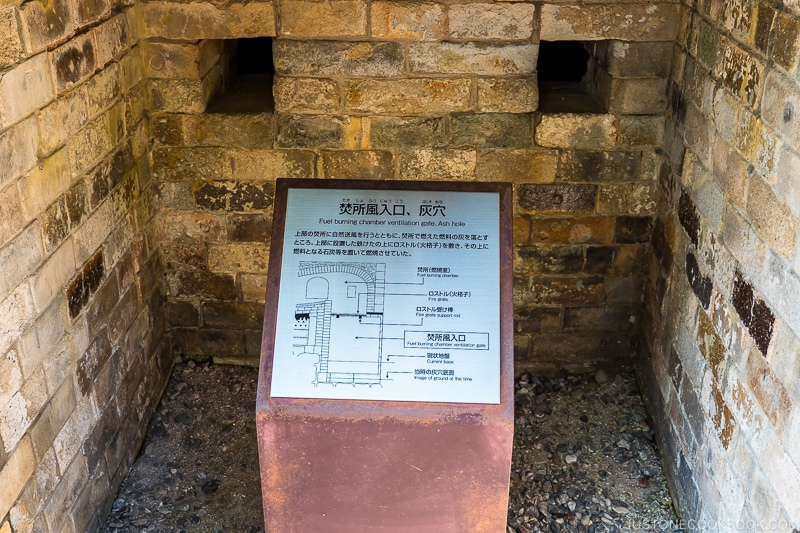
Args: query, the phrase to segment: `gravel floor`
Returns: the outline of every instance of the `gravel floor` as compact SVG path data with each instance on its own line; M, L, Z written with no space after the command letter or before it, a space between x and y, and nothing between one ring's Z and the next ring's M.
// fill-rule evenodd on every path
M676 531L671 505L654 440L633 376L624 374L611 377L601 371L595 376L541 379L526 375L517 380L515 436L508 518L508 533L579 531L592 533ZM255 533L264 531L261 504L254 415L257 369L201 364L177 364L158 410L151 423L143 450L125 480L102 531L106 533L141 532Z

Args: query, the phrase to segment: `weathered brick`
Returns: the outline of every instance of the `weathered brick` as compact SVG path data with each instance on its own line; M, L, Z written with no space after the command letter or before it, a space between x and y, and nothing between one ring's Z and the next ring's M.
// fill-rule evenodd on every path
M576 274L582 272L584 264L584 251L582 247L576 246L533 245L516 248L516 254L521 260L517 270L525 270L537 274Z
M166 239L171 241L188 237L195 240L208 242L223 241L227 239L227 232L225 226L224 218L215 214L191 212L168 212L163 214L164 220L164 232Z
M620 146L631 148L641 148L662 147L664 138L664 117L660 116L624 116L619 118L618 125L618 131L619 135L618 142Z
M602 277L596 276L584 277L566 276L536 276L531 283L532 298L530 302L536 305L549 305L560 304L577 306L578 305L603 305L604 294Z
M97 65L93 34L85 34L72 40L49 53L50 59L55 76L56 86L57 91L60 92L87 79L90 74L94 72Z
M38 265L42 258L42 246L38 237L39 231L37 226L31 224L15 238L0 248L0 272L4 273L0 279L0 297L4 297L24 278Z
M545 184L522 184L517 191L517 203L523 210L542 212L594 212L597 193L597 185Z
M565 114L547 114L542 116L540 124L536 127L535 136L536 143L541 146L556 148L587 149L607 149L614 146L617 134L617 129L615 117L611 115Z
M369 147L374 148L442 147L446 144L444 122L442 118L416 117L373 117L369 119L367 129L369 137L367 143Z
M374 179L385 180L394 178L394 158L392 153L388 151L362 150L358 151L325 151L320 155L318 176L322 178L363 179Z
M714 148L714 163L713 174L714 178L726 195L727 199L737 206L742 209L745 207L745 193L748 175L748 163L722 139L717 139Z
M45 250L49 252L59 246L71 231L80 225L86 212L86 204L85 189L82 182L78 182L49 207L44 214L42 221L42 231Z
M653 219L650 217L623 216L616 219L615 236L615 242L622 244L627 244L649 242L653 227Z
M668 80L664 78L643 78L639 79L633 78L627 79L611 79L611 84L607 107L609 113L636 115L653 115L662 113L666 110Z
M767 76L764 85L764 92L762 104L762 114L763 120L777 130L785 134L794 146L800 146L800 88L790 82L776 71L772 69Z
M99 287L105 275L105 271L102 251L98 251L85 265L83 265L80 271L70 283L66 293L69 307L70 317L75 318L87 304L92 296Z
M234 300L238 297L234 278L229 274L204 271L179 271L169 274L167 282L170 296L179 297L197 297L205 299Z
M336 113L340 107L340 97L338 87L334 81L329 79L303 78L276 76L273 87L276 113L298 113L302 114L317 113Z
M708 309L710 303L711 295L713 288L713 283L710 277L702 275L699 265L696 258L691 252L686 255L686 273L688 280L690 286L700 302L704 309Z
M746 221L733 206L727 206L723 215L723 223L722 240L733 255L746 269L755 271L759 269L765 256L765 244L751 224Z
M731 300L742 322L749 331L761 353L766 356L772 337L775 319L774 315L767 304L761 299L756 297L753 287L750 282L745 279L741 272L737 270L734 279L734 285Z
M99 159L110 151L120 136L114 129L117 125L113 123L119 118L114 108L107 113L99 116L90 122L72 137L68 146L71 166L74 175L89 169L97 163Z
M528 74L535 71L538 54L538 44L507 44L445 43L414 43L409 46L409 62L412 72L424 74L465 74L491 76Z
M530 116L526 115L506 113L482 113L478 114L455 115L451 118L452 142L453 146L470 146L480 148L523 148L531 145L532 137Z
M562 324L561 311L561 307L524 307L515 309L515 332L520 333L557 333L561 331Z
M241 244L238 243L234 244L213 244L209 245L209 254L208 258L209 268L214 271L237 272L260 273L266 274L268 265L269 248L259 244L251 244L253 243Z
M642 184L609 184L598 187L597 213L631 215L655 215L658 197L658 189L656 185Z
M162 78L169 79L182 78L199 80L206 74L211 65L204 65L206 69L201 69L200 47L195 44L190 44L170 42L145 41L141 45L142 60L145 67L145 71L150 78Z
M203 113L206 107L217 88L220 80L218 73L212 72L201 80L177 79L164 80L160 79L152 79L148 80L147 88L148 100L150 108L153 112L183 113Z
M101 68L113 60L119 60L123 52L129 48L129 42L128 29L125 15L121 14L111 18L104 22L94 29L96 47L95 51L97 67Z
M747 202L747 213L758 231L764 236L766 240L781 256L786 257L792 255L797 235L797 221L785 204L780 201L767 183L760 179L756 178L750 180L750 185Z
M270 2L232 3L228 5L217 5L211 2L201 2L183 3L162 1L144 3L140 8L142 37L160 37L168 39L191 41L201 39L227 39L248 38L275 35L274 5Z
M322 115L283 115L278 118L276 143L279 147L290 148L356 148L360 144L361 130L361 121L358 117Z
M557 165L557 155L555 151L508 149L502 150L481 150L478 154L476 173L478 180L501 181L507 181L515 183L550 183L555 181Z
M722 83L741 99L752 107L757 104L763 78L764 66L755 57L732 45L727 45L724 50L719 60L715 74L721 79Z
M103 365L111 355L112 349L105 327L93 340L86 352L77 360L76 373L77 381L81 395L85 396L92 386L93 382Z
M205 302L202 308L204 325L208 327L242 329L259 329L262 327L264 312L264 306L257 303L213 302Z
M798 61L800 61L800 18L786 13L781 13L778 16L775 28L776 35L775 42L772 52L772 58L775 63L791 74L797 70Z
M609 73L616 78L667 78L670 73L670 62L672 57L673 47L671 42L632 42L616 40L596 41L594 52L600 62Z
M538 243L602 244L614 243L615 221L614 217L574 217L564 218L534 217L531 222L531 242Z
M504 41L527 40L533 36L535 5L523 3L506 3L490 4L478 3L476 4L451 5L448 10L448 33L450 38L479 41L484 40L499 40Z
M24 56L24 52L18 24L18 11L11 6L0 9L0 68L5 68L10 66L17 62Z
M241 181L257 181L272 180L276 178L291 177L310 177L314 175L314 155L312 151L290 150L235 150L233 154L232 162L234 175Z
M399 3L378 1L371 4L371 28L372 36L381 39L404 39L422 41L436 41L444 38L444 26L445 18L444 11L441 5L433 3Z
M80 26L93 22L101 18L109 12L110 6L108 0L85 0L77 4L77 23Z
M243 148L269 148L272 144L272 134L273 120L271 114L262 113L227 115L206 113L199 115L162 115L155 120L157 128L153 134L164 144L191 146L229 146Z
M274 187L272 183L245 183L233 181L205 181L194 185L194 195L197 206L203 209L233 211L245 211L265 209L272 205Z
M41 152L48 155L54 150L65 143L69 138L83 127L88 120L88 110L85 89L83 86L68 93L46 107L38 113L39 140Z
M164 180L173 181L220 180L228 179L232 176L231 159L228 150L217 148L157 148L153 150L153 168L157 176Z
M39 54L12 69L0 78L0 129L3 129L29 115L35 110L51 100L54 94L54 90L46 54Z
M207 243L185 239L179 239L168 242L162 245L161 254L163 263L167 270L195 269L202 270L207 268Z
M328 2L320 2L309 0L280 0L281 19L280 24L280 34L285 36L318 38L331 37L361 36L366 35L367 27L367 6L365 0L335 0Z
M405 58L403 48L399 43L385 42L381 43L357 42L276 40L274 47L275 68L277 73L295 76L323 77L328 76L386 77L400 76L404 71Z
M185 326L194 327L199 326L199 311L194 303L185 301L169 301L166 305L165 312L168 323L172 326Z
M87 308L86 315L86 320L90 334L94 334L99 330L101 326L108 324L108 329L111 330L111 323L109 315L120 300L120 292L117 277L113 271L106 278L96 292Z
M106 199L122 180L125 175L133 168L134 162L132 153L128 144L121 147L91 171L90 177L88 182L89 190L89 206L91 210L96 209L101 202Z
M236 213L232 213L227 216L228 238L234 242L258 242L269 243L272 230L272 218L269 214L251 213L242 214Z
M442 113L468 111L471 107L470 93L472 84L468 79L409 79L395 80L367 80L351 81L348 85L345 99L347 109L354 111L387 114L418 113Z
M589 40L616 39L624 41L671 41L677 36L679 13L676 4L666 3L646 5L626 3L624 4L598 4L577 6L549 4L543 5L541 15L541 39L550 41L565 40Z
M253 301L263 303L265 301L266 287L266 276L259 274L251 274L243 273L239 275L239 280L243 301Z
M746 365L747 383L757 401L764 411L770 423L775 427L780 427L786 420L792 408L792 402L781 383L769 367L762 355L751 349Z
M60 468L62 472L66 472L74 456L80 451L80 447L95 420L95 414L92 407L92 401L90 397L85 397L79 401L75 409L62 428L56 437L53 445ZM78 490L69 497L76 498L79 492ZM62 484L66 480L62 478Z
M5 517L24 488L26 483L35 470L36 464L30 439L26 437L20 443L7 460L0 472L0 511Z
M629 332L637 321L637 313L631 309L616 307L578 307L574 308L566 307L564 311L564 332L589 332L593 331L612 332Z
M482 78L477 81L477 93L478 103L477 110L481 112L529 113L535 111L538 107L539 96L538 83L535 75L515 78Z
M615 259L619 248L612 246L590 246L586 248L586 258L584 271L589 274L599 274L606 275L610 273L615 266Z
M16 178L31 168L36 162L38 143L35 120L30 118L14 126L0 134L0 161L4 161L0 168L0 186L11 180Z
M408 179L469 179L474 177L476 164L476 154L474 150L436 150L420 149L401 153L399 164L401 178Z
M569 150L561 153L557 181L582 182L609 182L634 181L638 179L641 163L641 152L573 151Z
M71 33L75 27L74 17L72 10L74 4L70 2L37 1L24 4L22 8L20 14L25 37L29 52L36 52L61 39Z
M241 357L245 355L244 332L240 330L222 329L196 329L176 328L173 343L173 350L176 355L192 356L232 358Z

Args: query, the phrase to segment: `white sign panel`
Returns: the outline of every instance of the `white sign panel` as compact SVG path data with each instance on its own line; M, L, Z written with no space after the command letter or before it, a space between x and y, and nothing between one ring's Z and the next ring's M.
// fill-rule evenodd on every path
M346 189L289 188L288 193L271 388L272 397L475 403L494 404L500 403L500 363L499 194L494 192L400 191Z

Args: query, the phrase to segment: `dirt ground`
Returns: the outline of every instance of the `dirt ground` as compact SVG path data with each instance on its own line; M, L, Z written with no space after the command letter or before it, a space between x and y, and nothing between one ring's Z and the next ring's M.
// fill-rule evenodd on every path
M577 531L592 533L612 532L673 531L675 521L653 436L632 375L601 375L542 380L525 374L516 382L515 435L508 518L508 533ZM158 409L150 424L147 439L120 492L102 529L103 533L159 532L182 533L253 533L264 532L255 423L256 368L189 363L177 364Z

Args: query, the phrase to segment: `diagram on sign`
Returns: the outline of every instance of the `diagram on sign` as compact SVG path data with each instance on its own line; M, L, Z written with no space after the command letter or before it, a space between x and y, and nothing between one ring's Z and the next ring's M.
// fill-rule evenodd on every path
M296 356L313 354L316 358L313 385L351 385L380 386L387 380L398 379L397 374L407 374L409 379L420 378L419 373L426 379L455 379L453 350L489 350L489 334L484 332L426 331L425 320L430 317L453 318L453 308L449 306L419 305L422 300L447 301L442 291L425 290L425 276L414 282L387 283L386 263L348 262L299 262L298 277L305 279L304 301L295 303L292 350ZM416 319L415 323L399 323L390 321L392 313L386 313L387 299L395 311L412 305ZM398 359L424 359L435 368L394 369Z

